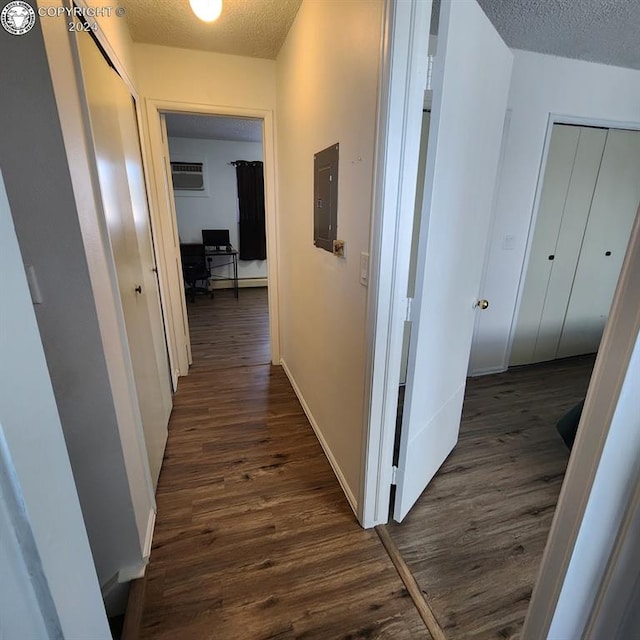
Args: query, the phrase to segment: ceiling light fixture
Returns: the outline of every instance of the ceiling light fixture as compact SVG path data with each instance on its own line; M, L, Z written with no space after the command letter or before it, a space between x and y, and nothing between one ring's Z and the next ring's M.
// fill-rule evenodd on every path
M204 22L213 22L220 16L222 9L222 0L189 0L191 8L196 16Z

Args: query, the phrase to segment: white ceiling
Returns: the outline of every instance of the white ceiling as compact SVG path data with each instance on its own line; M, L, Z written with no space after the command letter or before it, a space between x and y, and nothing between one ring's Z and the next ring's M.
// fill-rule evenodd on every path
M477 0L507 44L513 48L619 66L640 69L640 0Z
M292 24L302 0L223 0L223 9L220 18L212 23L205 23L196 18L191 9L188 0L118 0L126 11L126 18L133 41L253 57L275 59Z
M248 142L262 142L262 121L257 119L194 115L188 114L166 114L167 131L169 136L202 139L209 139Z
M477 0L510 47L554 55L640 69L640 0ZM134 41L262 58L275 59L303 0L223 0L223 13L216 23L206 24L194 17L187 0L119 0L126 10L127 21ZM435 13L440 0L435 0L434 7ZM358 0L331 0L345 2Z

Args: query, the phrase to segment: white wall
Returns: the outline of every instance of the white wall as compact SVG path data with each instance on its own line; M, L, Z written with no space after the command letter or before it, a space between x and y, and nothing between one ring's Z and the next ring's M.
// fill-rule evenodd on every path
M367 290L359 282L360 251L368 251L370 226L382 2L376 0L344 3L303 2L277 60L278 108L277 112L282 345L282 358L353 506L359 493L363 440L363 399L365 372L365 317ZM340 143L338 190L338 238L346 241L346 259L340 259L313 245L313 154L335 143Z
M524 262L549 118L551 114L630 123L640 123L640 71L620 68L516 50L509 101L511 118L497 200L494 225L491 237L485 284L479 296L490 300L490 307L482 313L472 351L471 371L475 373L502 370L507 367L509 338Z
M189 360L188 330L182 281L171 266L180 260L176 250L178 242L177 226L172 220L171 205L167 191L159 110L263 118L266 223L269 279L269 307L272 362L276 365L279 361L278 284L278 254L275 164L274 110L276 105L275 61L141 44L134 44L134 57L137 84L146 102L143 137L148 154L153 186L150 192L152 215L159 254L159 270L165 299L169 304L165 308L165 316L174 329L171 340L174 365L174 380L187 373Z
M230 106L256 109L274 109L276 104L275 75L276 61L145 44L133 43L133 55L137 85L143 97L158 100L178 101L191 104Z
M184 162L204 162L206 193L174 191L179 236L182 243L202 243L201 229L229 229L231 243L237 250L240 245L238 235L238 209L236 171L234 166L230 166L229 162L237 160L263 160L262 143L168 137L171 161ZM267 261L238 261L238 274L240 278L267 278ZM218 275L230 275L229 268L222 267L213 271ZM228 260L215 258L214 261L227 262Z
M57 637L74 638L110 638L105 613L55 400L3 181L0 175L0 289L2 293L2 311L0 315L0 565L3 569L0 584L0 637L9 639Z

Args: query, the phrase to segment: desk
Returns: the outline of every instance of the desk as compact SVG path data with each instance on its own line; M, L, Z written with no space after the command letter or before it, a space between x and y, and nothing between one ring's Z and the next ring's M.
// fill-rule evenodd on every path
M232 280L234 284L234 289L235 297L238 298L239 291L238 282L238 254L237 250L233 249L230 252L225 249L215 249L205 248L205 258L211 279L224 280ZM229 277L221 275L214 274L213 270L226 266L233 266L233 277ZM222 262L218 264L213 264L213 257L225 257L229 259L225 262Z

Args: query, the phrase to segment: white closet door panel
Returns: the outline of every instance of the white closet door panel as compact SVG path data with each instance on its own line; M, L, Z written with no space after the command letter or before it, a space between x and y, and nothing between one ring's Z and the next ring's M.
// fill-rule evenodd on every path
M147 294L156 295L147 291L143 274L137 227L141 222L141 213L135 214L127 166L131 159L125 150L121 119L129 120L132 116L131 94L122 80L108 64L89 35L80 32L78 39L84 81L106 225L113 255L140 412L145 444L154 488L157 484L167 436L168 416L163 395L168 390L160 376L147 305Z
M167 424L172 408L172 396L170 370L162 314L156 264L154 254L147 194L142 162L140 142L134 99L129 95L128 108L125 100L119 112L123 147L126 160L126 169L133 211L133 215L137 236L142 276L143 295L137 297L143 304L143 311L146 315L151 332L155 354L155 361L161 404L155 408L157 422Z
M578 146L556 245L553 262L544 256L552 267L544 302L543 309L534 352L534 363L554 359L556 355L582 243L591 204L595 189L607 135L607 129L581 127Z
M551 138L538 213L536 221L530 255L510 359L511 366L533 362L537 336L542 314L546 292L553 262L548 260L548 256L555 253L556 245L579 140L580 128L571 126L554 125Z
M610 130L605 149L582 246L558 351L556 357L565 357L597 351L607 318L632 227L640 201L640 131Z

